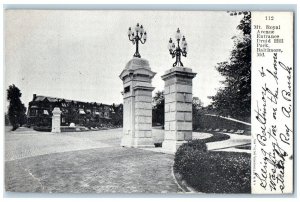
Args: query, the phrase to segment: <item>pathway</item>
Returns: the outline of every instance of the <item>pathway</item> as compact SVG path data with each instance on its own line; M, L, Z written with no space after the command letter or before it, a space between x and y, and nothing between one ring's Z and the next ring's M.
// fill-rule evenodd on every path
M236 148L237 146L246 145L250 145L251 143L251 136L241 135L234 134L230 133L223 133L230 136L230 139L222 141L215 142L211 142L207 143L207 146L208 150L214 150L225 151L236 152L240 152L251 153L251 150L244 149L240 149Z
M174 155L160 153L137 149L127 148L123 148L119 146L122 129L111 129L113 130L55 134L39 132L32 132L24 131L10 132L6 131L5 138L6 161L5 164L5 186L7 191L24 192L46 192L75 193L174 193L180 191L172 176L171 171Z

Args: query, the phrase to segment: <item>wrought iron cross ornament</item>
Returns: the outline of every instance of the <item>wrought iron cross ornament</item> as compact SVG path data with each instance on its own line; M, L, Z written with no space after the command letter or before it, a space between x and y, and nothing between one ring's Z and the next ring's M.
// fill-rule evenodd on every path
M175 37L177 41L177 46L176 48L174 41L173 43L171 38L170 38L168 46L169 51L173 59L176 55L176 60L174 64L173 63L173 67L178 66L180 67L181 65L183 68L183 63L181 61L181 55L185 57L186 57L188 49L187 43L185 38L183 35L181 42L181 48L179 44L180 43L181 35L179 28L178 28L176 33L175 36Z
M129 28L128 33L129 40L133 42L132 43L136 45L136 51L134 55L132 56L140 58L142 56L139 53L138 48L138 44L140 41L143 45L145 43L147 38L147 34L142 25L138 25L140 24L138 22L135 28L135 31L132 31L130 26Z

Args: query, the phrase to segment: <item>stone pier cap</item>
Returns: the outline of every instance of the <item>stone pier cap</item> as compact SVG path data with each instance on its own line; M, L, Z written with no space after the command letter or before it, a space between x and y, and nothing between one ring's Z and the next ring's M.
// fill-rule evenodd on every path
M125 68L121 73L119 76L120 79L124 81L124 78L129 75L132 74L144 76L146 75L147 76L151 79L157 74L151 70L148 60L141 58L133 58L126 64Z
M185 67L174 67L170 69L166 71L165 71L164 75L161 76L162 79L165 80L171 77L180 77L191 78L191 79L195 77L197 73L193 72L191 68Z

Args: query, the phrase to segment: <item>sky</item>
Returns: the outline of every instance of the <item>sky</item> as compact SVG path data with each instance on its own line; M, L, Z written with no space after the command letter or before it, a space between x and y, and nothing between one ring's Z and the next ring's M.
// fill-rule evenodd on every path
M193 81L193 96L200 98L204 105L208 105L211 101L207 96L214 96L221 85L220 81L225 80L214 67L220 62L228 61L233 45L232 37L241 33L236 28L242 16L230 16L227 12L191 11L103 11L91 10L87 11L57 10L6 10L4 15L5 53L5 88L14 83L22 92L22 101L27 107L32 98L33 94L77 100L87 102L95 102L108 104L117 103L122 103L122 82L119 77L127 62L132 58L136 48L128 39L127 32L129 27L133 27L138 23L142 24L148 35L147 42L139 47L140 56L149 61L152 71L157 72L151 84L156 88L153 93L164 88L164 83L161 77L172 65L176 61L171 56L167 48L170 36L174 40L176 29L180 28L181 32L186 38L189 48L187 56L182 58L183 65L194 70L197 74Z

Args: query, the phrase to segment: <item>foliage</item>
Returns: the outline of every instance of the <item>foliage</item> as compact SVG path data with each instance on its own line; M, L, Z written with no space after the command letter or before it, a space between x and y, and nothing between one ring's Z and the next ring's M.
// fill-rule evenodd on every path
M123 104L115 105L114 103L112 106L112 124L115 126L122 126L123 124Z
M9 126L10 124L9 120L8 115L9 114L5 113L5 126Z
M182 145L177 151L175 155L174 172L180 174L181 178L186 181L188 185L200 192L209 193L251 193L251 158L250 154L245 153L214 151L207 151L205 143L200 140L196 141L195 140Z
M241 123L226 119L216 116L212 116L203 114L200 118L199 121L200 123L198 128L197 126L197 130L210 129L214 129L212 130L219 129L236 130L240 130L251 131L251 126Z
M193 125L193 129L196 129L200 127L201 123L201 118L203 115L203 102L197 97L193 97L192 104L192 117Z
M229 15L243 15L242 19L236 28L242 32L242 37L237 36L233 37L234 41L234 47L231 52L230 61L222 62L218 63L216 67L220 74L225 77L225 80L223 81L224 87L220 88L215 96L212 96L213 103L212 104L219 114L226 116L231 116L236 118L245 117L249 117L251 114L251 47L251 12L233 12Z
M26 108L20 99L22 95L20 89L13 84L12 86L11 84L7 90L7 100L9 101L8 116L10 122L13 127L12 130L16 130L19 126L21 126L27 122L26 112Z
M164 92L162 91L157 91L154 96L152 102L153 105L152 110L152 124L155 125L164 125L164 107L165 103Z
M33 129L37 131L46 132L51 132L51 127L49 126L34 126Z
M66 122L68 123L72 123L72 122L77 125L78 123L79 125L79 121L80 117L78 109L75 107L74 106L73 102L72 104L68 105L66 112L65 114L64 112L65 119L66 117Z

